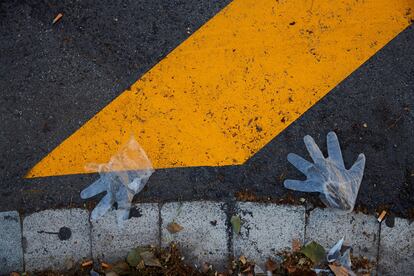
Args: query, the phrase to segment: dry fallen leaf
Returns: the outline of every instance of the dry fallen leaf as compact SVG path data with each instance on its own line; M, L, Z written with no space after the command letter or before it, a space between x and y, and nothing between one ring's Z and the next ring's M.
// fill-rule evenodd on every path
M325 257L325 249L319 244L314 241L312 241L301 248L300 252L302 253L311 260L315 265L320 263Z
M296 271L296 267L292 266L289 266L286 268L289 274L295 272Z
M348 276L348 272L346 268L342 266L338 266L333 264L329 264L329 267L335 275L336 276Z
M141 270L142 269L146 268L145 267L145 265L144 260L142 260L137 264L136 268Z
M20 276L20 274L16 272L12 272L11 271L10 276Z
M130 271L130 266L124 261L120 261L112 265L112 271L113 271L119 275L124 275L129 273Z
M246 257L242 255L242 257L241 255L239 259L240 261L243 265L247 263L247 261Z
M292 242L292 251L295 252L299 252L301 248L301 244L300 240L296 239L293 239Z
M184 228L182 226L175 222L171 222L173 223L168 224L167 229L171 234L177 233L183 230Z
M239 216L237 216L234 215L231 217L231 221L230 221L234 232L237 236L240 232L241 228L241 220Z
M211 266L209 263L205 262L203 262L201 269L203 273L206 273L210 270Z
M304 258L300 258L298 262L298 265L302 266L303 265L306 263L306 259Z
M150 266L161 267L161 264L158 258L156 258L153 252L149 251L145 251L140 254L146 266Z
M270 259L268 259L265 264L266 271L274 272L277 268L278 268L277 263Z
M63 13L59 13L54 19L52 23L53 24L57 23L63 16Z
M249 266L242 271L244 273L251 271L252 267L251 269L251 266Z

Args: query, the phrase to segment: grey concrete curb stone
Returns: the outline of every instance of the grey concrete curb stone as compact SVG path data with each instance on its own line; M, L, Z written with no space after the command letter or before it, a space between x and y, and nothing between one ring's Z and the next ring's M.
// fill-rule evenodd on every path
M92 231L91 235L93 256L95 260L100 260L108 262L113 262L119 260L124 259L132 248L139 246L152 245L159 246L159 211L158 204L146 204L135 204L130 212L136 216L125 222L121 229L117 224L115 212L109 212L101 219L92 222Z
M226 215L223 210L224 206L223 203L207 202L190 202L176 203L168 203L162 206L161 211L161 218L162 224L161 229L162 237L161 242L162 246L166 246L173 241L177 242L183 250L184 255L189 262L200 265L203 262L207 262L213 265L219 269L226 265L226 260L229 255L227 243L227 234ZM174 221L184 228L179 233L172 234L167 230L167 226Z
M326 209L316 209L310 212L310 213L306 230L306 241L315 241L319 243L327 249L331 248L339 240L343 237L345 237L345 243L353 247L353 254L365 256L372 260L376 260L378 249L379 235L379 225L375 217L362 214L353 213L347 214L340 214L332 210Z
M381 227L381 236L379 262L379 269L380 275L413 275L414 267L414 223L409 224L409 221L401 218L396 218L394 228L389 228L383 223Z
M26 269L28 272L49 269L62 270L66 269L85 258L91 258L89 214L88 211L80 209L63 209L61 210L49 210L43 211L30 215L23 220L23 238L25 245L24 254ZM42 231L51 232L59 232L60 227L67 227L71 229L71 237L67 240L60 240L57 234L42 233Z
M307 241L314 240L326 248L333 246L343 236L354 249L354 254L367 256L374 260L379 256L378 275L411 275L414 268L414 224L410 224L408 220L396 218L394 227L390 228L383 224L381 230L381 238L378 237L380 225L375 217L357 213L340 214L328 209L316 209L310 212L305 227L305 207L249 202L237 202L235 206L235 214L240 216L242 222L240 236L233 233L229 224L225 203L219 202L198 201L196 202L176 202L164 204L160 210L157 204L148 203L136 204L133 218L125 223L123 230L119 232L114 214L108 214L96 222L89 223L89 211L80 209L46 210L28 216L23 219L23 227L21 231L19 214L15 211L0 213L0 274L7 274L13 271L21 271L25 268L29 272L51 269L64 271L84 259L92 259L92 250L94 259L110 262L125 258L128 251L135 246L148 245L159 245L166 246L173 241L178 242L188 263L199 265L203 262L209 262L219 270L225 266L230 253L229 249L232 244L235 258L243 255L255 261L262 268L265 261L284 249L290 250L292 239ZM70 227L72 234L68 240L60 240L57 234L44 232L59 232L60 227ZM170 222L175 222L182 226L183 230L174 234L169 233L167 227Z
M7 274L14 271L23 271L23 256L21 238L21 231L20 218L18 212L14 211L8 212L0 212L0 217L0 274Z
M303 241L305 229L305 208L302 206L285 206L247 202L239 202L236 207L237 213L240 217L242 222L240 235L233 234L234 253L236 258L243 255L250 259L254 260L263 270L264 264L269 257L273 256L280 251L291 248L292 240L297 239Z

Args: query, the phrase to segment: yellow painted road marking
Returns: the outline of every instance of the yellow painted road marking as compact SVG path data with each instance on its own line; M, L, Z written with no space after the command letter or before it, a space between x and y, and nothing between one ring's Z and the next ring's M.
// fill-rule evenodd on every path
M272 0L235 0L136 82L48 155L28 173L29 177L86 173L85 164L107 162L127 140L132 132L146 151L155 168L198 166L217 166L241 164L265 145L400 32L409 25L408 10L414 8L414 0L345 0L341 1L319 0L276 1Z

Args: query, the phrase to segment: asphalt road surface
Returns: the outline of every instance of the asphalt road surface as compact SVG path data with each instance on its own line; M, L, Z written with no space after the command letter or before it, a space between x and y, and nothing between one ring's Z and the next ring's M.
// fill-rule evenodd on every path
M7 1L0 2L0 111L1 117L0 140L0 211L16 209L24 213L44 209L83 205L78 192L97 178L98 174L61 176L31 179L23 179L27 171L183 41L230 2L221 0L175 1L149 0L137 1ZM311 134L325 152L325 135L333 129L340 139L346 166L351 166L362 151L368 159L357 202L357 208L372 213L381 208L388 208L399 216L414 218L414 29L411 25L261 150L242 166L161 169L155 172L143 192L136 197L135 201L210 200L231 200L235 198L293 203L302 198L319 205L318 196L291 192L282 187L285 178L304 178L285 160L289 151L307 157L302 137ZM59 11L65 14L55 26L50 23Z

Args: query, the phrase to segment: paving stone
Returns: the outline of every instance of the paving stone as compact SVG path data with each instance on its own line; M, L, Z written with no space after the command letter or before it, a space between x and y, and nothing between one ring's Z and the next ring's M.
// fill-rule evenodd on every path
M161 211L162 231L162 246L167 246L171 241L178 242L182 250L184 255L189 262L199 266L203 262L207 262L214 265L219 269L225 266L229 254L227 243L227 231L226 216L223 203L204 202L198 202L170 203L163 205ZM179 233L171 234L167 229L167 227L172 221L184 227Z
M367 257L372 260L376 260L378 249L378 241L379 225L375 217L358 213L341 214L332 210L326 209L316 209L310 212L306 232L306 241L315 241L319 243L328 250L334 245L343 237L345 237L345 243L353 247L353 254Z
M19 213L15 211L11 211L7 212L0 212L0 217L0 274L8 274L14 271L23 271L23 262L22 241L20 220Z
M91 255L89 214L86 210L78 209L64 209L60 210L48 210L35 213L24 218L23 223L24 257L27 271L34 271L48 269L54 269L59 270L66 269L85 258L91 258ZM61 235L46 233L47 232L58 233L63 227L70 228L71 235Z
M414 223L410 224L408 220L397 218L395 220L395 225L393 228L387 227L384 222L381 226L380 252L379 259L379 275L413 275L414 267Z
M255 260L259 267L263 268L265 263L268 258L283 250L291 248L292 240L297 239L303 241L305 229L305 208L302 206L280 206L273 204L243 202L239 202L236 207L237 212L241 219L242 223L240 235L233 234L234 251L235 257L243 255L250 259Z
M105 216L98 220L92 222L92 231L91 235L92 243L92 253L95 260L102 260L108 262L112 262L123 259L127 256L128 252L133 248L138 246L153 245L159 246L159 211L158 204L135 204L130 213L132 217L128 220L124 222L122 227L119 227L117 223L115 212L108 212Z

